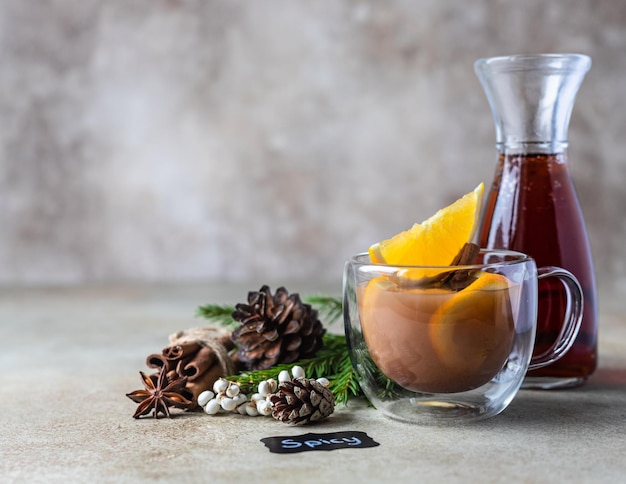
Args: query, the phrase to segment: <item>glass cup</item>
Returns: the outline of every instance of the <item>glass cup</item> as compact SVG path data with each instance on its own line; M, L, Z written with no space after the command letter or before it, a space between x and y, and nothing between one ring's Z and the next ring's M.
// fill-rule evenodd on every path
M504 250L481 250L473 265L434 267L373 264L366 253L349 258L345 266L343 286L343 307L346 335L351 359L362 390L373 405L387 416L407 422L427 423L479 420L499 414L507 407L517 393L528 370L543 367L561 358L572 345L580 327L583 305L583 296L579 283L571 273L559 267L537 267L533 259L522 253ZM564 286L568 302L563 327L554 344L541 354L533 356L537 313L538 279L556 277Z

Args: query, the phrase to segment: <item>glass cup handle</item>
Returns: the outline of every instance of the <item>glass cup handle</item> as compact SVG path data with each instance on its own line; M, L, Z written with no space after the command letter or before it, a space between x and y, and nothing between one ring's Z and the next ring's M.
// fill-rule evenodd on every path
M548 365L559 359L571 348L578 333L582 322L584 300L581 286L575 276L570 272L562 268L550 266L546 266L538 269L538 279L542 279L548 277L557 277L563 285L566 291L567 303L564 318L564 323L555 343L543 353L533 356L530 362L529 370L540 368Z

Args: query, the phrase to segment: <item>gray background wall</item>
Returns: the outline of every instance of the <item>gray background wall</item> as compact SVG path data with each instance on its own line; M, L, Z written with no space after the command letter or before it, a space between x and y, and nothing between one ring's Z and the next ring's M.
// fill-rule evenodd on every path
M570 165L588 223L601 288L626 290L626 163L626 2L611 0L537 1L325 1L133 0L100 2L94 0L0 1L0 284L78 283L117 280L266 280L270 282L308 278L339 281L345 257L424 218L492 176L495 164L494 129L486 99L472 70L477 57L532 52L577 52L590 54L595 62L578 96L570 129Z

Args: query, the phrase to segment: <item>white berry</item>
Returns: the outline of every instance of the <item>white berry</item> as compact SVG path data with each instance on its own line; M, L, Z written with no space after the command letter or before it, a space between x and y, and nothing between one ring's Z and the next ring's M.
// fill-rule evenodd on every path
M272 378L271 378L267 380L269 387L269 393L271 394L275 393L278 387L278 382Z
M276 390L277 386L276 381L272 379L268 379L259 383L258 388L258 393L264 397L272 393Z
M235 410L237 406L237 402L231 398L226 397L221 400L220 404L222 408L226 411L231 411Z
M329 387L330 383L330 381L326 378L322 377L317 379L317 382L321 385L327 388Z
M205 408L205 412L210 415L214 415L218 413L221 408L220 404L216 399L212 399L206 404Z
M280 382L287 382L291 381L291 378L288 371L287 370L283 370L279 373L278 380Z
M234 383L229 385L225 392L228 397L233 397L237 396L240 392L240 388L236 383L235 385Z
M220 378L214 383L213 390L216 393L221 393L226 391L229 386L229 382L226 380Z
M245 408L245 412L250 416L258 416L259 414L258 410L257 409L257 405L251 402L241 406Z
M269 390L267 381L261 381L258 386L258 394L264 396L268 394L268 390Z
M294 379L297 378L304 378L305 374L304 369L300 366L296 365L292 367L291 372Z
M204 407L210 400L214 398L215 395L213 391L208 390L199 394L197 398L197 402L199 406Z
M273 405L268 401L259 401L256 406L258 413L262 415L267 416L271 414Z

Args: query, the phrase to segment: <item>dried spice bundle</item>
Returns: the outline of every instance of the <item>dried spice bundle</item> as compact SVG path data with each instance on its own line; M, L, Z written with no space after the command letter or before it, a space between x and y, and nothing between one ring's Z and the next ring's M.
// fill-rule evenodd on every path
M175 333L169 336L170 345L162 350L162 352L149 355L146 360L147 367L159 370L157 374L147 375L141 373L146 390L139 390L126 395L140 405L134 417L148 413L154 407L156 417L160 412L169 417L168 406L193 410L198 407L197 398L200 393L211 388L216 380L236 371L236 367L229 353L234 348L229 331L215 328L194 328ZM170 394L174 390L180 397L162 396L166 386ZM144 402L148 397L157 400L149 404Z
M192 328L175 333L169 336L170 346L164 348L161 354L153 354L148 357L146 363L151 368L165 367L168 374L177 374L187 378L186 388L192 394L192 404L189 409L193 411L197 406L197 396L202 392L211 388L216 380L235 371L236 367L228 352L234 347L228 330L213 328Z

